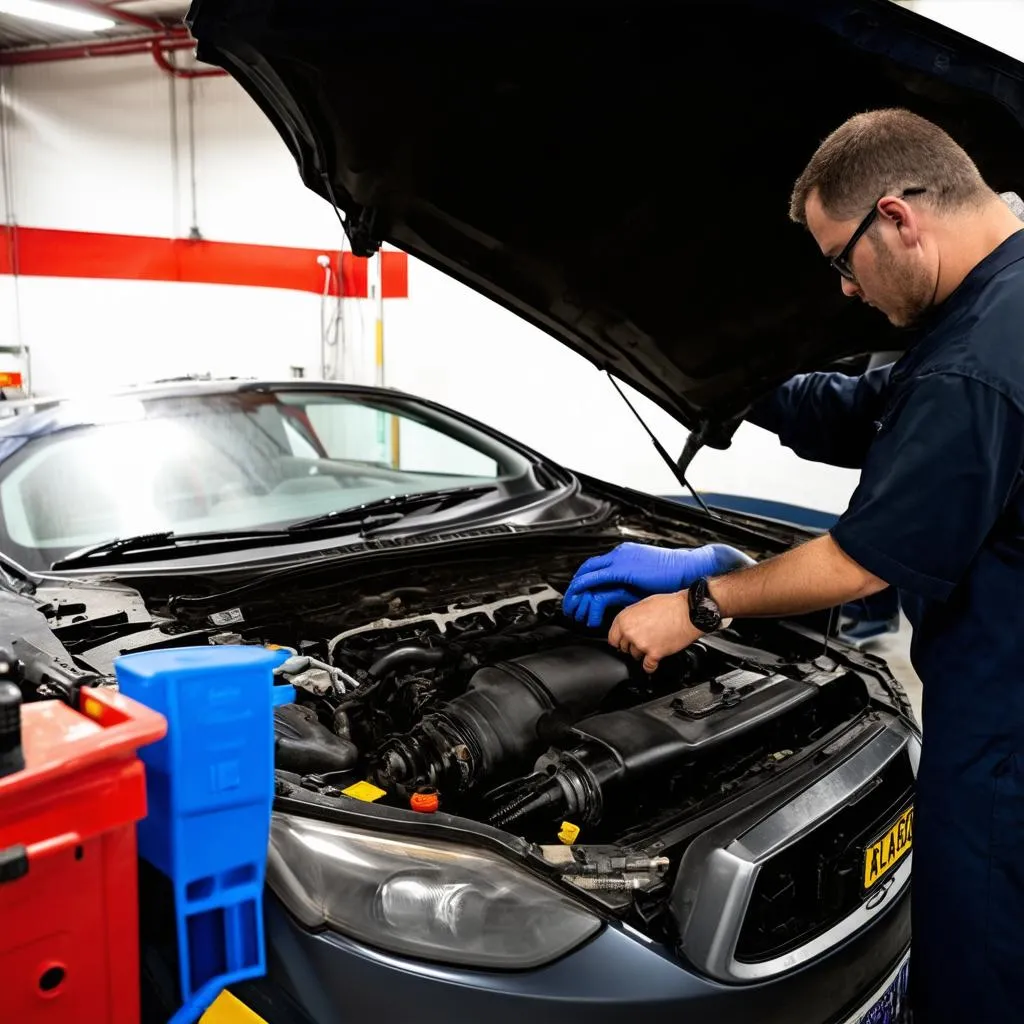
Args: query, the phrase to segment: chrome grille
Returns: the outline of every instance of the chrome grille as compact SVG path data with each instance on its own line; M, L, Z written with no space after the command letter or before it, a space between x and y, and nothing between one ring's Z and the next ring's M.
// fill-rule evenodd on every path
M713 977L734 982L763 980L804 964L869 924L909 885L913 854L908 854L892 874L881 898L866 898L858 891L854 899L841 885L831 911L819 914L810 924L792 912L820 882L817 858L839 848L848 860L863 837L868 843L891 821L891 807L908 796L905 783L916 774L920 744L903 720L885 715L885 726L814 784L747 827L720 826L694 841L683 857L673 896L673 910L680 932L682 953L697 967ZM797 868L790 887L784 877L786 865Z

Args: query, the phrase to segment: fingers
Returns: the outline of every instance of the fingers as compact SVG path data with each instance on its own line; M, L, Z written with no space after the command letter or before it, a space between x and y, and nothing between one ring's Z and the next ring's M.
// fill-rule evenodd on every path
M628 636L623 634L615 646L623 653L642 663L644 671L650 674L656 671L661 659L660 653L646 650L642 644L632 640Z
M599 589L609 585L620 585L627 582L627 578L621 569L617 569L613 566L604 567L585 572L581 569L574 577L566 591L566 595L573 595L580 592Z
M605 604L600 595L588 593L585 598L586 608L585 618L582 610L577 620L585 621L586 626L593 629L600 626L604 616L605 610Z
M598 629L604 621L607 613L610 609L619 609L635 602L642 596L625 587L616 587L589 591L582 591L563 598L562 609L564 614L591 629Z
M657 595L645 599L625 609L617 615L609 631L608 643L639 662L648 674L655 672L662 660L689 645L699 634L692 629L685 614L685 607L676 596Z
M622 623L622 618L624 613L620 613L615 619L610 628L607 640L609 645L615 648L619 648L622 641L623 630Z

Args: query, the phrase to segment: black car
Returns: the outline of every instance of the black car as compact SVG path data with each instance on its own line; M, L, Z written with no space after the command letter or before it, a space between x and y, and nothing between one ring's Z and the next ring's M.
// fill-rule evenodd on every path
M312 382L212 382L142 387L89 402L11 403L0 421L0 543L4 552L2 632L40 698L62 697L79 681L112 686L114 661L124 653L201 644L274 644L293 650L283 669L300 698L275 710L277 797L268 867L268 975L234 994L271 1024L390 1015L399 1019L562 1019L567 1011L601 1020L642 1019L793 1020L861 1019L862 1004L896 1005L905 989L911 844L884 868L871 862L877 845L910 816L919 738L904 696L882 662L825 640L821 620L739 622L664 663L654 677L561 614L560 596L581 560L628 540L689 547L722 540L762 559L802 537L782 524L696 509L580 477L489 429L429 402L385 390ZM166 1020L175 1003L172 935L146 928L146 1020ZM441 806L434 814L415 810L426 786ZM152 876L142 888L143 901L160 899ZM231 1004L220 1002L207 1020L224 1020Z

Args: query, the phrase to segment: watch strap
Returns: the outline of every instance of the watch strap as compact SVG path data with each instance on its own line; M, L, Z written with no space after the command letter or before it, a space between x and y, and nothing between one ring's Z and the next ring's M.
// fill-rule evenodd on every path
M709 633L718 629L721 625L722 619L719 606L710 593L709 581L707 577L701 577L693 582L688 591L688 600L691 623L699 630L704 633Z

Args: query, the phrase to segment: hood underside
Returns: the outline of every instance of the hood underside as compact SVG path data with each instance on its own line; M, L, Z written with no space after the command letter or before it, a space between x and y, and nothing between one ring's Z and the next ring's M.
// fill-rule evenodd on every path
M796 4L772 0L690 3L473 3L414 6L315 0L195 0L189 18L202 60L225 67L261 106L290 147L306 185L341 208L354 252L368 255L384 239L508 307L657 402L690 427L713 433L741 416L751 400L788 375L854 354L900 350L901 338L880 315L847 298L808 234L787 219L792 184L823 137L857 111L884 106L905 106L942 125L969 151L994 189L1024 191L1024 66L885 0Z

